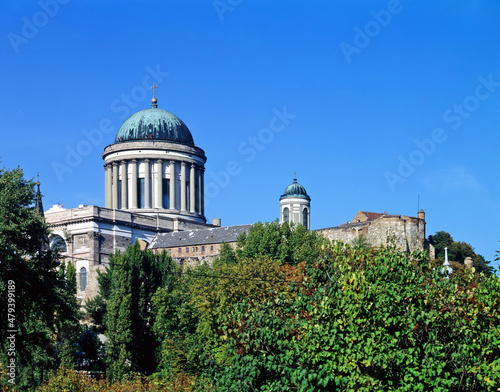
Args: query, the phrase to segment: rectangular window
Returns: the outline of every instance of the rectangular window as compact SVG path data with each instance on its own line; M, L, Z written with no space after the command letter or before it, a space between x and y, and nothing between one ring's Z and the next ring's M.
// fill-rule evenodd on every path
M144 208L145 202L145 186L144 188L145 183L145 179L143 178L138 178L137 181L137 195L138 207L140 208Z
M170 180L168 179L162 179L162 204L163 208L168 209L170 204L169 199L170 201Z
M117 208L120 209L121 209L121 202L122 196L121 198L122 192L122 185L121 187L122 181L120 180L118 180L118 193L117 191L118 204Z
M205 250L205 246L202 246L201 249L202 252L206 251Z
M186 247L185 251L186 249L186 253L189 253L189 247Z
M168 254L171 254L171 249L168 249Z
M212 247L211 245L210 250L213 251L213 246Z
M181 253L181 248L178 248L178 253Z

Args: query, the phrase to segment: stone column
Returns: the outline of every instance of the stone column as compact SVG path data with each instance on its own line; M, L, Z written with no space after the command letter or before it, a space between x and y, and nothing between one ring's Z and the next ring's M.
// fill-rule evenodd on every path
M205 168L203 167L201 167L200 172L200 188L201 198L200 205L201 203L200 212L203 217L204 215L204 174Z
M175 183L176 179L175 170L175 161L171 160L170 161L170 172L169 197L170 198L169 203L170 201L169 209L173 209L172 210L176 208L175 205L176 205L175 200Z
M192 163L190 169L190 211L191 213L195 213L196 206L195 191L195 167L194 163Z
M180 191L181 203L180 202L181 207L181 211L186 211L186 166L185 162L181 162L181 187Z
M112 165L112 208L114 209L118 208L118 166L117 162L113 162Z
M131 162L131 183L132 181L130 200L130 208L133 209L137 209L138 207L138 190L137 186L138 178L137 161L138 160L134 159Z
M198 185L198 196L197 211L201 216L202 212L202 206L203 190L202 186L203 182L203 167L199 165L198 170L198 177L197 181Z
M121 160L121 165L121 209L126 209L128 208L127 195L127 179L128 175L127 170L127 164L125 160Z
M109 163L104 165L105 169L105 207L108 208L112 208L112 167Z
M162 187L163 169L162 160L158 158L157 163L156 170L157 174L156 181L156 197L155 208L162 208L162 194L163 192Z
M144 188L144 208L147 209L151 208L150 197L150 160L146 158L145 161L145 167L144 171L145 175Z

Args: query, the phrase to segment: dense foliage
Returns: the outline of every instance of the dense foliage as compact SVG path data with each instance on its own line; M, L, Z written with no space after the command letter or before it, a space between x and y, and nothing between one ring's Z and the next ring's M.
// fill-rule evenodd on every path
M62 362L72 363L73 353L70 342L79 329L78 319L79 315L76 302L76 288L75 269L70 265L60 264L57 254L51 251L48 246L49 233L43 219L34 210L35 195L35 182L24 179L22 170L18 168L12 170L0 169L0 340L1 344L0 361L0 387L16 387L24 390L37 385L47 377L50 369L54 369ZM10 374L13 368L15 377L11 379Z
M281 292L276 293L264 303L239 302L220 320L223 332L222 339L231 345L229 363L216 367L213 374L217 390L266 391L298 390L305 391L340 390L379 391L459 391L492 390L500 384L500 282L496 276L482 277L478 283L472 270L464 279L453 276L449 279L440 275L440 268L435 269L422 253L404 254L390 249L359 251L338 244L327 248L321 258L307 267L303 282L293 299Z
M158 345L151 328L154 323L152 311L152 297L159 288L167 286L171 280L176 278L174 272L177 267L171 258L165 254L156 255L151 251L141 251L138 241L123 253L118 253L110 257L109 266L104 273L99 275L100 291L105 308L105 313L102 319L104 325L100 326L104 331L107 338L106 345L106 354L107 376L111 379L122 379L131 372L139 372L143 374L150 374L156 369L156 360L155 355Z
M500 279L495 275L478 273L482 265L476 263L477 270L457 269L450 277L441 275L441 261L431 262L426 254L417 252L410 254L391 249L370 247L361 239L355 246L332 243L300 226L281 225L277 222L256 224L248 234L239 237L237 249L224 245L220 257L209 264L179 266L165 253L157 254L140 248L138 243L111 257L108 268L99 275L100 295L86 304L86 319L93 327L78 327L75 297L75 271L71 264L60 264L44 244L48 235L44 222L33 211L33 183L22 179L22 172L0 171L0 272L3 345L0 374L3 385L9 387L6 366L8 362L7 311L9 280L16 279L16 304L18 335L16 339L20 389L34 389L41 382L38 391L348 391L494 391L500 384ZM439 253L444 246L454 249L454 242L449 234L441 232L431 237ZM468 254L462 244L451 257ZM104 333L107 340L102 348L96 333ZM83 370L91 370L95 378L90 378Z

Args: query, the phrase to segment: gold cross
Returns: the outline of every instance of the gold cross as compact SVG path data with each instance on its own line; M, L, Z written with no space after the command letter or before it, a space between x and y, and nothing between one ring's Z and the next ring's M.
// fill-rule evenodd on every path
M155 99L155 89L159 87L154 83L152 87L150 88L153 89L154 95L153 99L154 97Z

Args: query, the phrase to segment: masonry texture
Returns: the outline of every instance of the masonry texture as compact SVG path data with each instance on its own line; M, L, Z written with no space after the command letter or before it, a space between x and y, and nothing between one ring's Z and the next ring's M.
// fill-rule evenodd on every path
M341 241L345 243L351 243L359 238L363 236L371 246L387 246L394 245L399 250L407 252L420 251L428 251L431 259L435 259L435 252L433 246L429 244L425 237L425 217L423 211L419 212L419 217L412 217L404 215L392 215L359 211L356 215L353 221L336 227L327 228L316 230L317 233L333 241Z

